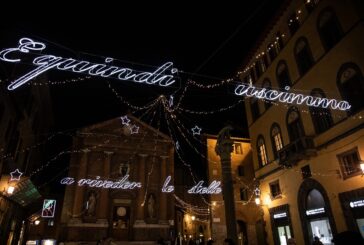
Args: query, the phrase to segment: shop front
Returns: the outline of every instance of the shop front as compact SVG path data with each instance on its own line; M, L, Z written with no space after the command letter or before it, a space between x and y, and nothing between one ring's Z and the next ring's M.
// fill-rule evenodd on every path
M290 205L287 204L279 206L269 209L271 224L272 231L274 242L274 244L285 245L287 244L287 240L292 237L293 237L293 231L291 223L289 210L289 206Z
M356 189L351 191L340 193L339 196L344 215L348 230L354 230L360 232L363 238L364 238L364 188L359 188L361 189Z
M300 188L298 199L298 203L302 227L303 228L305 243L307 244L311 244L316 236L324 244L331 245L333 237L336 233L336 228L333 216L331 210L330 203L328 198L326 192L320 183L312 179L306 179L302 184Z

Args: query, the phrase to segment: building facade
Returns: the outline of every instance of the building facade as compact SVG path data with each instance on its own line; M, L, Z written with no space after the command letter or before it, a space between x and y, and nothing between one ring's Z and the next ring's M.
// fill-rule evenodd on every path
M29 86L17 91L7 91L6 86L8 79L17 74L16 70L12 75L2 72L6 69L1 69L0 77L2 81L0 88L0 174L1 172L0 187L1 191L0 198L0 244L19 244L26 240L27 232L27 228L30 224L26 210L30 210L32 205L42 197L32 175L33 171L37 170L47 159L46 146L42 143L49 137L49 133L53 127L53 120L52 105L48 86ZM22 174L18 180L11 180L10 173L16 170L17 168ZM38 79L39 82L45 82L45 76ZM11 193L8 191L10 187L14 189Z
M63 228L60 239L66 241L96 241L104 237L111 237L118 241L156 241L161 238L168 240L173 239L174 223L174 199L173 194L162 190L163 185L168 176L172 177L169 183L173 187L174 179L174 154L172 141L162 133L132 116L128 116L128 120L118 118L91 126L80 130L74 139L73 148L78 153L72 155L70 164L69 177L75 179L73 184L63 181L62 184L69 184L66 188L62 211L61 220ZM109 181L107 186L97 184L100 179Z
M240 74L242 80L257 87L270 88L281 90L290 89L291 92L348 101L351 105L349 112L325 108L279 103L251 98L247 99L245 103L252 146L255 175L260 184L262 207L264 211L264 218L268 244L286 244L287 239L293 237L298 244L311 244L315 235L325 244L330 244L334 235L343 231L352 230L360 232L364 238L363 178L360 163L364 156L364 130L363 111L364 105L362 97L364 90L364 53L362 47L364 41L363 2L354 0L307 0L286 2L277 16L270 24L252 53L255 53L246 63L246 67Z
M232 138L233 142L233 151L231 155L231 165L234 187L235 209L239 244L243 245L248 244L264 244L265 236L264 232L263 211L260 206L255 205L255 190L256 184L254 180L254 171L251 144L249 139L239 138ZM226 237L227 238L225 215L224 201L222 193L210 195L211 211L211 219L212 239L221 245ZM206 135L208 163L208 174L209 182L215 181L222 181L222 170L219 156L215 153L215 148L217 141L216 136Z

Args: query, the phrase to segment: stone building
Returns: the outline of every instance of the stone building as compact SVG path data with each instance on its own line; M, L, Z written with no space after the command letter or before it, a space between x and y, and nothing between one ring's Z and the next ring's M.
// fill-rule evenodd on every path
M111 237L118 241L155 241L161 237L166 240L172 239L174 227L174 200L173 193L162 192L163 185L168 176L172 176L169 186L174 184L174 158L173 144L169 137L134 117L128 117L112 119L80 130L73 140L73 149L79 153L72 155L70 164L69 177L76 181L72 184L68 182L65 193L61 221L63 228L61 239L68 241L95 241L103 237ZM103 180L112 181L119 184L97 187L87 183L92 180ZM79 185L82 178L85 184ZM125 184L128 180L129 184Z
M301 105L278 103L251 97L245 101L250 135L252 146L255 175L260 184L262 207L264 211L268 244L286 244L288 238L293 237L298 244L311 244L315 235L325 244L332 244L331 239L339 232L350 230L360 232L364 238L364 194L362 172L359 165L364 157L363 101L364 87L364 53L362 47L364 41L363 28L363 2L354 0L307 0L303 1L285 1L276 18L272 20L252 51L252 56L246 60L245 66L240 74L242 80L257 87L272 88L283 91L289 87L291 92L348 101L352 108L348 111L334 110L330 108L312 107Z
M254 172L250 139L232 137L233 143L233 151L231 154L231 167L233 179L236 218L238 234L238 240L239 244L253 244L264 244L264 234L263 211L260 207L255 204L255 191ZM224 202L222 194L210 195L211 211L211 219L212 239L218 243L222 243L226 237L226 228ZM206 135L208 163L208 178L210 183L215 180L222 181L222 171L220 159L215 150L215 146L217 142L217 137L212 135Z
M18 90L8 91L6 88L9 79L19 73L18 69L11 68L5 69L1 63L0 70L0 78L2 82L0 88L0 187L1 191L0 196L0 244L9 244L9 245L21 243L26 237L26 232L27 228L30 224L27 212L37 200L39 201L42 193L40 193L34 180L31 175L33 171L37 170L44 162L47 157L45 144L38 144L44 142L47 138L54 125L53 120L52 106L49 89L48 85L40 86L30 86ZM10 179L10 173L17 169L22 173L18 181ZM36 80L42 82L46 81L46 77L42 76ZM13 192L8 192L9 187L13 188Z

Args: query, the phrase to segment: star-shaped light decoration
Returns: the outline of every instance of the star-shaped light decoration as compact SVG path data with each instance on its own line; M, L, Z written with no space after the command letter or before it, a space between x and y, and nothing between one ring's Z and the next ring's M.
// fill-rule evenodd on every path
M127 116L127 115L123 116L119 118L122 120L122 125L129 125L130 121L130 120Z
M17 169L12 172L10 172L10 177L11 175L10 181L19 181L21 176L24 174L18 170L20 169Z
M196 125L195 127L191 129L193 133L193 135L200 135L202 128L201 128Z
M139 131L139 127L133 124L130 128L130 133L133 134L137 134Z

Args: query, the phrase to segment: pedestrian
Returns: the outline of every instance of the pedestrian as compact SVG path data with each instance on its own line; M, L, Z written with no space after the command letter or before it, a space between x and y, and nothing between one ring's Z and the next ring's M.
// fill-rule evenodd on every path
M339 232L336 236L335 234L333 241L335 245L350 245L348 244L363 245L364 243L364 241L360 233L353 231L345 231L340 233Z
M322 245L324 244L320 241L319 237L315 236L314 239L314 240L312 244L313 245Z
M292 238L289 238L287 241L287 245L296 245L296 241Z

